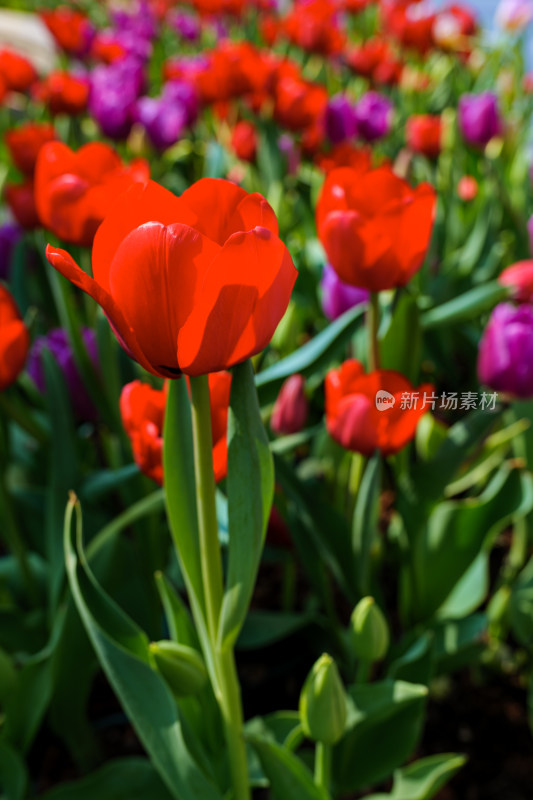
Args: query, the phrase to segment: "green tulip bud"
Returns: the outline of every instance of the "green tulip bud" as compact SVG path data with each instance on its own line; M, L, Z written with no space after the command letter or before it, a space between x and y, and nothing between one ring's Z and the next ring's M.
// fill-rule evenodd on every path
M184 697L196 694L207 684L207 672L202 658L198 652L193 648L170 641L151 642L150 650L155 660L157 667L169 685L173 693L178 697Z
M371 663L382 660L387 652L389 644L389 631L387 622L383 613L372 597L364 597L357 605L352 613L351 620L354 650L360 660Z
M314 665L305 682L300 696L299 711L303 731L307 737L325 744L336 744L344 734L347 713L345 691L336 664L328 654L323 654Z

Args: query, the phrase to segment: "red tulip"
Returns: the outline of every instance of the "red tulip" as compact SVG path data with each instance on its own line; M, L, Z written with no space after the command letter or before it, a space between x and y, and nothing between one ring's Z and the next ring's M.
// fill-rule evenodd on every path
M181 374L198 375L219 371L241 362L262 350L269 342L287 307L297 274L288 251L278 237L277 221L273 211L260 194L250 194L228 181L207 178L199 181L178 198L154 182L134 186L117 200L96 234L93 250L93 279L82 271L67 252L47 246L47 256L51 264L101 305L124 349L151 373L165 377L175 377Z
M431 159L437 158L441 151L442 127L442 121L440 116L435 116L427 114L421 115L413 115L407 120L406 133L408 147L413 151L424 155Z
M135 461L143 473L147 475L161 485L163 484L163 429L167 394L165 390L158 390L137 380L124 386L120 399L120 409L123 425L130 438ZM213 448L212 452L215 480L219 483L227 474L227 423L231 384L231 373L223 371L209 375L210 402Z
M53 125L45 122L41 123L27 122L18 127L8 130L5 136L5 139L11 158L18 169L26 175L33 175L38 154L41 148L45 143L56 139L56 134Z
M84 112L87 106L89 94L89 84L87 79L83 77L78 77L65 71L54 71L47 76L45 80L36 85L33 92L35 99L44 103L53 115L64 113L70 116L75 116Z
M27 230L32 230L41 226L41 224L35 203L34 181L30 178L21 184L6 184L4 191L5 199L13 215L19 224Z
M7 89L11 91L24 92L32 85L37 78L37 74L33 65L28 59L16 52L9 49L0 49L0 74Z
M304 428L308 414L308 404L305 392L305 378L299 374L293 374L283 384L276 400L272 413L270 424L273 431L278 434L291 434L299 432Z
M511 287L513 299L521 303L533 303L533 260L522 260L504 269L497 280L501 285Z
M103 143L96 142L85 145L75 152L59 141L43 145L38 158L35 179L35 191L37 208L43 225L65 241L83 246L90 246L96 231L105 215L114 207L118 196L136 182L145 183L149 177L149 168L144 160L135 160L128 166L123 164L113 148Z
M257 150L257 134L255 126L250 122L243 120L237 123L233 129L231 142L232 148L239 159L249 162L254 162Z
M391 370L379 370L366 374L361 363L352 359L327 374L325 383L326 425L331 436L345 448L369 456L377 450L386 456L398 453L414 436L419 419L429 408L432 401L432 387L424 384L415 390L403 375Z
M0 392L15 382L26 361L30 342L29 333L21 317L16 304L8 289L0 284Z
M328 154L321 153L316 156L315 162L320 169L327 173L338 167L350 167L362 173L368 171L371 167L371 158L372 156L370 148L357 146L349 142L345 141L332 147Z
M86 15L73 9L64 6L51 10L43 10L39 14L54 37L58 45L68 54L80 57L86 55L90 46L93 34L93 28Z
M346 283L373 291L378 291L405 285L420 268L425 258L432 232L436 202L436 191L428 184L421 184L415 189L393 173L389 165L362 173L349 167L332 170L327 176L316 209L317 229L329 261L341 279Z

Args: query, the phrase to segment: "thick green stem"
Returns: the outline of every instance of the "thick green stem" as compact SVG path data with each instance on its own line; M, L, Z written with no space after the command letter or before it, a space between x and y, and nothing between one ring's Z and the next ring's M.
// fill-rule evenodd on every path
M195 472L196 494L203 590L205 603L208 635L215 675L215 691L223 719L233 788L233 800L250 800L251 794L249 785L246 752L243 734L243 717L241 695L232 647L221 650L218 643L218 625L223 596L223 578L216 509L215 484L212 456L212 438L208 379L206 375L190 378Z
M190 378L195 469L196 498L198 519L203 585L206 607L208 632L212 644L217 642L218 624L223 594L223 579L221 559L218 537L218 525L216 509L215 484L212 457L212 436L208 379L206 375Z
M315 756L315 771L314 775L316 784L329 792L331 776L331 763L332 749L331 745L321 742L316 743Z
M379 292L371 292L366 317L368 345L368 370L373 371L380 368L379 348L378 341L379 315Z

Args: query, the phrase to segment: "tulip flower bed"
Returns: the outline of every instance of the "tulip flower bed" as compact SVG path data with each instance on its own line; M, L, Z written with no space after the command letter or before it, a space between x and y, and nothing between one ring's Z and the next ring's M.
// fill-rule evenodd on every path
M532 76L525 71L522 48L533 2L502 0L498 10L501 39L488 42L469 8L410 0L306 0L278 7L275 0L133 0L124 5L86 0L66 4L4 1L0 10L0 59L0 701L0 792L5 800L428 800L529 800L533 776L533 250L531 155Z

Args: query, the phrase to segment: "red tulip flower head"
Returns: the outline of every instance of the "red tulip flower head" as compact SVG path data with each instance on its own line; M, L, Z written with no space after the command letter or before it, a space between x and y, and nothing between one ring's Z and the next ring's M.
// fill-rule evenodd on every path
M95 235L93 250L93 279L83 272L66 251L47 246L47 257L51 264L76 285L89 294L101 305L124 349L151 373L164 377L206 374L228 368L260 352L269 342L287 307L297 273L287 249L279 238L276 216L261 194L249 194L229 181L205 178L193 185L178 198L154 182L134 186L117 200Z
M424 183L413 189L406 181L395 175L388 165L364 173L350 168L333 169L327 176L316 208L316 218L318 233L331 265L345 283L374 291L384 290L405 285L423 264L431 237L435 213L436 193L431 185Z
M35 192L37 208L43 225L65 241L82 246L91 246L96 231L102 220L115 204L117 197L135 182L145 183L149 177L149 167L143 159L134 160L129 166L124 165L112 147L101 142L88 143L75 152L59 141L44 145L39 154L35 179Z
M16 304L9 291L4 286L0 285L0 392L15 382L26 361L30 342L29 333L21 317Z
M0 49L0 76L8 91L25 92L34 82L37 78L37 73L32 63L26 58L20 54L10 49Z
M407 120L406 131L407 144L412 151L422 154L431 159L435 159L440 155L442 144L442 122L441 117L427 114L421 115L413 115Z
M270 423L273 431L278 434L296 434L304 428L308 414L308 402L305 393L305 378L300 374L294 374L284 381L274 406Z
M4 192L5 199L9 207L12 214L20 225L27 230L32 230L40 227L41 225L36 207L35 200L34 183L32 178L28 178L21 184L10 183L5 185Z
M163 431L167 394L165 390L157 390L137 379L123 387L120 399L120 409L123 425L130 438L135 461L143 473L161 485L163 484ZM210 405L213 447L212 451L215 479L218 483L227 475L227 426L232 374L223 370L223 372L209 374Z
M355 360L348 360L337 369L331 370L326 377L325 387L326 411L326 424L329 433L337 442L347 449L369 456L378 450L385 456L397 453L414 437L419 419L430 407L431 386L424 385L415 390L403 375L391 370L378 370L365 374L362 364Z
M521 303L533 303L533 260L524 260L515 263L503 270L498 279L499 283L504 286L510 287L512 294L514 300Z

